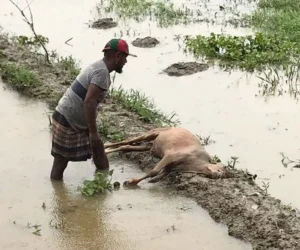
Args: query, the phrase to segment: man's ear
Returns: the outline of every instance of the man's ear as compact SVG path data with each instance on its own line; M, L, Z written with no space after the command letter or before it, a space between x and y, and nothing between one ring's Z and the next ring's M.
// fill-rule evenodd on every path
M116 59L120 59L121 55L120 51L119 53L118 51L116 54Z

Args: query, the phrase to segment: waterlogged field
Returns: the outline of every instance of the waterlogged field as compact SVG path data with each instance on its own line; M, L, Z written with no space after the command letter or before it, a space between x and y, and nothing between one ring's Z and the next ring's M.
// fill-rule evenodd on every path
M178 124L201 136L209 153L217 156L225 163L236 158L236 168L247 169L250 173L258 175L256 181L268 193L295 207L300 209L299 190L300 170L292 167L298 164L299 144L298 125L300 121L300 112L298 106L299 61L300 15L300 4L295 0L283 1L279 0L201 1L140 1L128 0L76 1L40 0L30 4L36 32L41 35L49 52L49 60L56 63L55 74L57 78L37 70L38 65L45 67L43 55L38 63L32 58L22 61L23 56L11 51L0 64L2 78L17 90L28 95L44 99L51 107L55 106L61 94L81 68L102 57L101 51L106 42L113 37L122 37L130 43L130 52L137 54L138 58L129 58L122 75L111 75L114 81L110 95L115 103L127 110L134 112L138 117L128 117L114 106L109 104L107 110L109 115L103 114L99 128L102 135L111 140L120 140L129 135L128 128L138 131L137 120L157 126ZM32 36L32 32L22 18L19 11L8 0L1 4L0 21L4 31L22 35L17 42L23 46L36 46L36 41L26 39ZM201 70L194 66L189 70L182 66L172 69L179 77L169 75L166 69L171 65L182 62L197 62L202 64ZM138 38L149 37L155 38L158 42L148 48L131 44ZM60 88L52 88L55 81L59 81ZM96 21L101 28L96 28L92 23ZM26 2L20 2L22 9L26 7ZM38 48L40 52L44 54L43 48ZM119 122L121 116L126 122Z

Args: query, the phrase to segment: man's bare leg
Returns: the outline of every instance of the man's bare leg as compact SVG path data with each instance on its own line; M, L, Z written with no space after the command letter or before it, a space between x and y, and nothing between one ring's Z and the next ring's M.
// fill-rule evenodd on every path
M63 178L63 174L68 164L68 160L62 156L56 156L55 158L54 156L53 164L50 177L51 177L52 180L62 180Z

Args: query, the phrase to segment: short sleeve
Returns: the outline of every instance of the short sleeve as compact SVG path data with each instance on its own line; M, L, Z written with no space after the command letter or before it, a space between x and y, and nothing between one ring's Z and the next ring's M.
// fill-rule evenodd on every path
M102 89L107 90L109 89L109 74L107 70L103 69L98 69L100 70L96 70L92 75L91 79L91 83L92 83L98 86Z

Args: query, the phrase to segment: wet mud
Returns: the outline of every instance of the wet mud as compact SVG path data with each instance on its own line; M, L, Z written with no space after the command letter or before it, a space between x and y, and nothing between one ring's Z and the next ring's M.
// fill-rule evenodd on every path
M255 183L255 176L250 173L235 169L227 169L228 173L224 179L209 179L196 174L172 172L160 181L165 185L176 189L175 193L183 195L192 198L203 208L207 210L212 218L217 222L224 224L228 227L228 234L251 244L253 249L261 250L268 249L300 249L300 215L298 211L289 206L282 204L280 200L272 197ZM153 168L159 159L154 158L147 153L119 153L120 157L136 162L143 170L148 171Z
M169 187L175 188L177 193L187 196L197 201L199 205L207 210L210 215L214 220L227 226L229 235L250 243L254 249L288 249L292 250L300 249L299 238L300 240L300 220L298 212L291 208L282 204L279 200L270 196L256 184L254 180L248 174L241 170L230 170L230 175L225 179L210 179L191 174L186 174L172 173L163 179L161 183ZM33 55L25 48L17 45L5 42L3 37L0 44L6 44L5 48L0 51L6 56L0 63L0 73L3 76L2 66L8 63L21 64L35 72L39 80L39 85L24 93L30 96L44 100L52 107L68 86L64 84L67 81L71 82L70 76L65 72L53 66L47 65ZM116 104L108 97L106 102L103 106L104 112L99 115L98 120L103 115L107 116L108 127L112 127L118 131L124 132L125 137L129 137L137 135L153 128L155 125L143 123L137 115L122 108ZM153 167L157 159L153 159L148 152L143 153L117 153L122 158L126 158L139 165L140 168L146 171Z
M132 46L133 45L137 47L144 48L152 48L156 46L156 45L160 43L157 39L153 37L147 36L148 37L141 38L137 38L132 42Z
M89 26L96 29L108 29L112 28L117 27L118 23L113 20L113 18L102 18L104 19L100 19L94 22Z
M209 67L207 64L194 62L178 62L180 63L175 63L166 68L164 71L166 73L170 76L174 76L178 77L183 76L190 75L207 70Z

